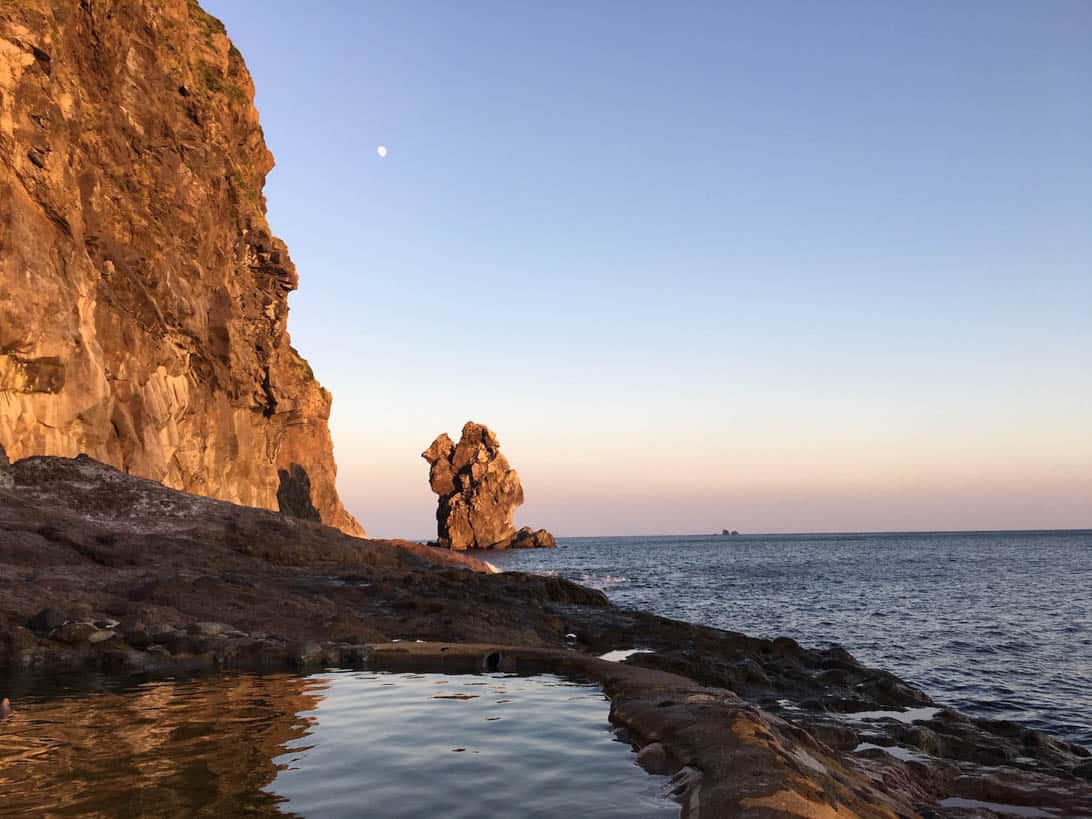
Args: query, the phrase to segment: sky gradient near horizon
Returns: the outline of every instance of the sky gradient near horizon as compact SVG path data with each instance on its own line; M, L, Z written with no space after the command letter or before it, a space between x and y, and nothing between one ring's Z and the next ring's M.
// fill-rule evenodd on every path
M419 453L443 430L456 437L468 418L491 425L523 481L527 499L515 520L569 535L750 531L916 530L1092 527L1092 5L1086 2L754 3L289 2L202 0L222 20L252 70L266 139L278 162L266 186L271 226L287 242L301 275L288 323L295 343L335 398L332 423L342 498L374 536L433 536L435 503Z

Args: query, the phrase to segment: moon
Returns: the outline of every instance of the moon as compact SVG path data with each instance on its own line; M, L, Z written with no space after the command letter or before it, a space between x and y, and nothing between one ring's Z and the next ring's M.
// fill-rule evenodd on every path
M388 148L384 145L379 145L376 149L377 155L381 158L385 158L388 154Z

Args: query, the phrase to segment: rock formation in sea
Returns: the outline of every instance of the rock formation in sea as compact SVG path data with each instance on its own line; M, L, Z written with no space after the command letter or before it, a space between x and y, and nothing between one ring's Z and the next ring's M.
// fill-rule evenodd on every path
M517 531L513 523L514 510L524 502L524 493L518 475L501 452L498 437L487 427L469 420L464 426L459 443L455 444L445 432L439 435L421 456L430 464L430 487L439 496L437 514L439 544L456 550L475 549L497 549L556 546L554 539L550 532L525 527Z
M21 0L0 5L0 439L10 456L87 454L121 469L193 493L321 520L353 534L364 532L338 499L328 419L331 399L291 343L286 328L289 293L297 287L297 274L284 243L269 232L262 189L274 160L263 140L250 75L222 25L191 0Z

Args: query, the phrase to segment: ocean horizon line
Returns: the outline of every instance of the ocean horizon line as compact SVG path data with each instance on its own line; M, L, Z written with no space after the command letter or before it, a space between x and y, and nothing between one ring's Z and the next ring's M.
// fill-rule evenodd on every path
M585 535L556 535L557 541L631 538L636 539L669 538L726 537L740 538L785 537L875 536L884 535L960 535L1037 534L1079 534L1092 533L1092 526L1072 528L969 529L907 530L833 530L762 532L740 531L735 535L727 535L713 531L607 534ZM432 536L401 537L401 539L422 543L435 542L436 538ZM399 539L399 536L375 536L374 539Z

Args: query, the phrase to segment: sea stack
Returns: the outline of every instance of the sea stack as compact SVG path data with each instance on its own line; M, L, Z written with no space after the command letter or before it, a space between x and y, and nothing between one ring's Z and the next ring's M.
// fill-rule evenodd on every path
M456 550L551 547L556 545L553 536L544 529L536 530L526 527L517 531L513 523L514 510L525 500L518 474L503 455L496 435L487 426L470 421L463 428L459 443L455 444L445 432L439 435L421 456L430 464L430 486L439 497L437 515L439 545Z
M0 440L14 461L38 454L71 457L83 453L134 475L160 481L171 488L317 520L361 536L364 531L339 500L328 420L331 398L291 343L286 327L289 293L297 287L297 274L284 243L270 233L262 187L274 160L263 139L250 74L219 21L188 0L93 2L20 1L0 5Z

